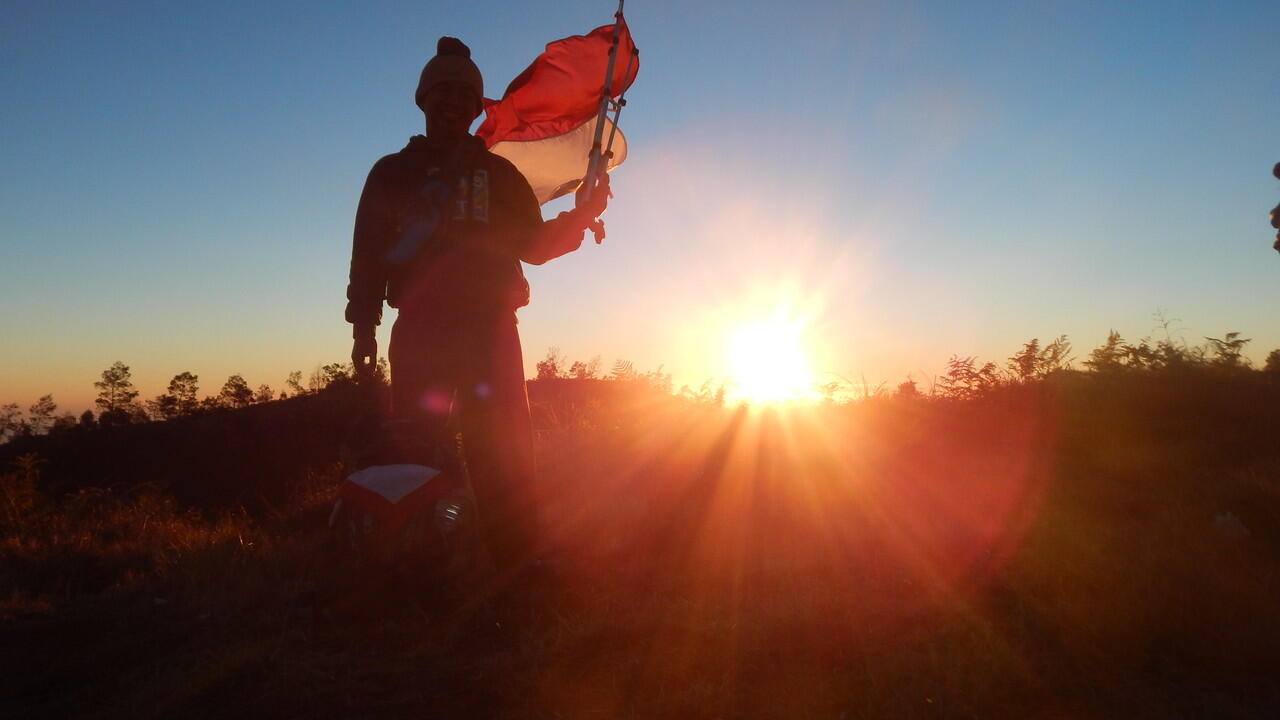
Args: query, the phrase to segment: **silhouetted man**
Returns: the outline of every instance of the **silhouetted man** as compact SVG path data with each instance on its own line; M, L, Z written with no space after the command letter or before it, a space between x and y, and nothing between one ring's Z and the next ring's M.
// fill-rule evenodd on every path
M380 323L383 299L399 310L389 345L393 413L402 418L418 418L438 438L452 406L456 405L462 432L465 458L476 494L487 545L500 569L513 570L529 557L538 536L532 437L515 311L529 302L529 288L519 263L541 264L579 248L585 228L604 211L609 193L606 174L589 202L579 196L575 209L544 223L536 198L527 181L509 161L488 152L483 142L468 131L482 110L483 79L466 46L455 38L443 37L421 74L414 99L426 116L426 136L413 136L405 148L376 162L367 179L356 214L346 320L354 325L352 359L358 371L371 370L377 355L376 328Z

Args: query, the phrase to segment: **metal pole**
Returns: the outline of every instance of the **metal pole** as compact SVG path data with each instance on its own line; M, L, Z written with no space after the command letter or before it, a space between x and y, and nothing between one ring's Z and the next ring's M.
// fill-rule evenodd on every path
M603 137L604 123L607 114L608 104L611 98L612 82L623 12L624 0L619 0L618 9L615 15L614 31L610 49L605 78L598 109L593 143L589 156L587 172L583 182L586 186L584 193L584 198L589 200L596 186L596 179L602 158L601 145Z
M627 104L624 97L625 92L613 103L614 113L611 125L608 140L604 147L603 157L607 160L612 158L612 147L618 128L618 122L622 108ZM626 69L624 72L624 79L629 77L636 57L638 57L639 52L638 48L633 47L632 52L629 57Z

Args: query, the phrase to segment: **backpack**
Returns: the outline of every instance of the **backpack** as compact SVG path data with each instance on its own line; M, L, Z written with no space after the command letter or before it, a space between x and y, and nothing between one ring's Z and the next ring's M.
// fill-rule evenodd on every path
M476 564L479 546L474 498L455 442L447 443L429 436L421 423L363 418L353 426L342 446L343 477L328 523L331 541L336 548L362 564L452 576L465 572Z

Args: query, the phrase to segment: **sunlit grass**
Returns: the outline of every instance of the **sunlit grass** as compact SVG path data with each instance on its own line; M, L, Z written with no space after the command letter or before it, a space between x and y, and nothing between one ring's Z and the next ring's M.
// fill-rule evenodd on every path
M323 549L322 495L259 513L187 511L158 491L50 494L31 478L45 466L30 458L6 476L0 569L17 590L0 608L10 622L8 640L34 657L16 667L18 689L37 685L50 668L70 685L88 685L103 716L154 706L154 714L360 716L372 706L394 716L705 717L1170 716L1199 701L1208 715L1269 716L1256 690L1280 632L1275 613L1274 517L1280 506L1280 463L1261 441L1274 411L1256 400L1263 385L1234 387L1212 374L1196 389L1185 376L1159 386L1121 375L1000 387L978 402L881 395L856 403L719 403L649 390L642 379L533 383L543 518L557 575L553 593L535 599L515 592L510 605L535 611L526 624L507 630L504 600L441 603L444 587L356 573ZM83 669L66 650L87 642L113 666ZM1202 424L1232 430L1236 451L1222 455ZM1252 535L1223 535L1212 522L1231 510ZM70 695L53 708L70 717L86 706ZM35 692L23 690L17 708L33 707ZM118 632L85 635L88 622Z

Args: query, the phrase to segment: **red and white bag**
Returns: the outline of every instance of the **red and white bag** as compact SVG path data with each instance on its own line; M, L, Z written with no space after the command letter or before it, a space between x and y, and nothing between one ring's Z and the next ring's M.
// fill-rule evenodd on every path
M373 560L394 563L410 558L451 561L468 526L474 524L474 513L464 484L450 473L422 465L411 464L372 465L352 473L341 484L328 524L338 545Z

